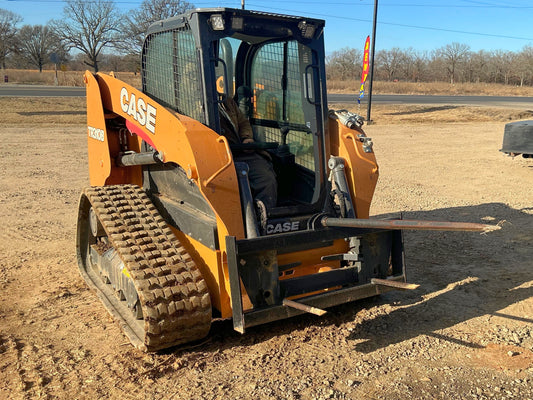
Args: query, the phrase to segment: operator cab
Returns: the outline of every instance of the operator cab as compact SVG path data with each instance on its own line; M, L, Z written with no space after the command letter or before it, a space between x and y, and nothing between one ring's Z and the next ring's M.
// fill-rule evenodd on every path
M309 204L316 202L319 195L320 177L316 172L320 170L319 157L315 157L315 146L319 143L313 132L317 132L317 122L315 106L306 98L313 93L305 93L303 82L305 71L304 59L310 60L312 56L310 49L294 40L273 41L254 43L246 41L251 39L237 34L233 37L222 38L215 45L219 50L218 61L215 65L218 91L223 93L223 97L230 97L234 99L242 112L249 120L253 130L255 144L250 146L268 152L274 166L278 182L278 207ZM241 151L238 146L234 146L235 153Z
M278 186L277 208L268 210L269 218L278 218L316 214L323 210L327 195L326 184L324 138L327 118L323 34L324 20L224 8L191 10L186 14L154 24L149 30L143 50L143 91L162 103L201 122L220 133L220 116L218 104L228 97L233 98L252 126L256 149L266 150L270 155L277 176ZM234 147L234 153L243 150Z

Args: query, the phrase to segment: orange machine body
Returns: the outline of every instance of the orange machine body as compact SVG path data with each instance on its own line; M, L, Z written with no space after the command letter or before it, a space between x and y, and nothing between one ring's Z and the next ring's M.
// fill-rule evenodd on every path
M161 156L164 163L176 163L185 170L189 179L197 186L216 214L218 237L221 247L219 251L211 249L184 233L174 229L175 233L194 259L207 282L213 305L220 311L222 317L232 316L231 296L227 260L224 247L225 236L230 235L240 239L244 238L244 232L238 184L232 155L226 139L201 123L159 104L142 92L110 75L92 73L87 71L84 76L87 88L88 142L90 183L95 186L132 183L142 187L142 170L140 166L123 167L116 165L115 159L124 148L138 153L143 140L149 143ZM364 133L349 129L336 120L329 118L329 136L325 138L332 155L339 156L345 160L347 178L358 217L368 218L370 204L378 176L378 168L373 153L365 153L356 135ZM321 261L321 255L346 252L349 246L345 240L338 239L330 246L309 251L279 254L278 263L286 265L297 262L298 266L280 273L281 280L339 268L339 261ZM117 128L110 122L117 117L126 121L127 128ZM245 310L251 306L243 289L243 305Z

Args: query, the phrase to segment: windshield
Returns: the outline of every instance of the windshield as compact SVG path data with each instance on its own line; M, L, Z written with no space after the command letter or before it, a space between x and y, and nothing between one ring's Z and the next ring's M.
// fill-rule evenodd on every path
M269 42L252 47L233 36L219 40L219 62L216 70L217 76L217 88L219 92L235 98L241 110L249 119L252 125L255 140L263 142L275 142L288 145L291 153L294 154L296 164L311 171L315 171L314 141L316 129L316 110L312 101L314 95L312 74L307 67L311 64L312 52L308 47L294 40ZM244 48L247 54L246 61L247 69L244 77L236 76L242 69L236 68L239 51ZM289 130L284 139L280 130L284 127ZM227 74L229 83L225 86L223 77ZM237 82L244 83L236 88Z

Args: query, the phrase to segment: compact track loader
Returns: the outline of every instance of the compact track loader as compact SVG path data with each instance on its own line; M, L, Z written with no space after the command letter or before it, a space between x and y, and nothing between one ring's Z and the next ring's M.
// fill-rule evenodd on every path
M77 241L77 254L81 274L122 327L134 346L149 352L206 337L213 318L232 318L235 329L243 334L246 328L307 312L322 314L324 308L372 296L389 290L413 288L406 283L401 229L482 230L487 227L479 224L369 219L369 209L379 173L371 141L361 128L362 119L346 111L327 112L323 36L324 20L224 8L198 9L150 26L142 51L142 91L130 86L110 75L86 73L90 186L80 196ZM236 161L235 154L244 151L267 151L277 177L277 205L266 210L266 216L257 212L248 177L248 164ZM229 97L234 98L253 128L255 142L231 145L221 133L219 104Z

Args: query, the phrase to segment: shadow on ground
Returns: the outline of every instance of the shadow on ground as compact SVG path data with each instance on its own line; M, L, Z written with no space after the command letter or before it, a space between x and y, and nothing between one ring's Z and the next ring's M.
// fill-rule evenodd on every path
M533 296L533 285L523 285L533 280L530 264L533 257L533 216L525 210L515 210L499 202L474 206L405 213L403 218L410 219L497 223L504 224L501 230L486 234L467 232L405 232L406 261L408 281L420 284L419 290L405 292L390 292L377 297L330 308L324 317L305 315L248 329L245 335L238 334L233 329L231 321L215 321L206 343L191 348L193 352L218 352L228 348L253 345L283 335L300 333L310 327L338 326L356 321L355 327L346 339L356 341L355 350L362 352L369 352L422 335L432 336L470 347L480 347L475 343L455 339L438 332L467 320L486 315L505 317L524 322L533 323L530 319L506 314L501 311L510 305ZM388 304L394 304L394 311L369 313L365 310ZM188 352L190 347L169 349L163 354ZM383 219L394 215L382 215Z
M85 115L86 111L85 110L81 111L61 111L55 110L57 111L40 111L22 112L18 112L19 115L24 116L40 116L59 115Z
M399 306L394 311L364 320L350 335L350 339L360 341L355 347L358 351L369 352L422 335L433 336L469 347L481 347L475 343L452 338L438 332L461 322L485 315L502 317L533 324L533 320L501 312L504 308L533 296L533 275L530 270L533 257L533 215L527 210L515 210L503 204L494 203L475 206L408 213L405 218L433 220L449 220L479 222L484 221L502 224L502 230L484 235L464 232L446 232L429 234L420 232L407 232L405 236L406 257L408 280L422 285L420 289L405 296L397 292L387 297Z
M392 113L388 113L384 115L403 115L422 114L440 111L445 111L460 108L460 106L446 105L442 106L426 107L419 108L421 109L416 109L404 111L400 111Z

